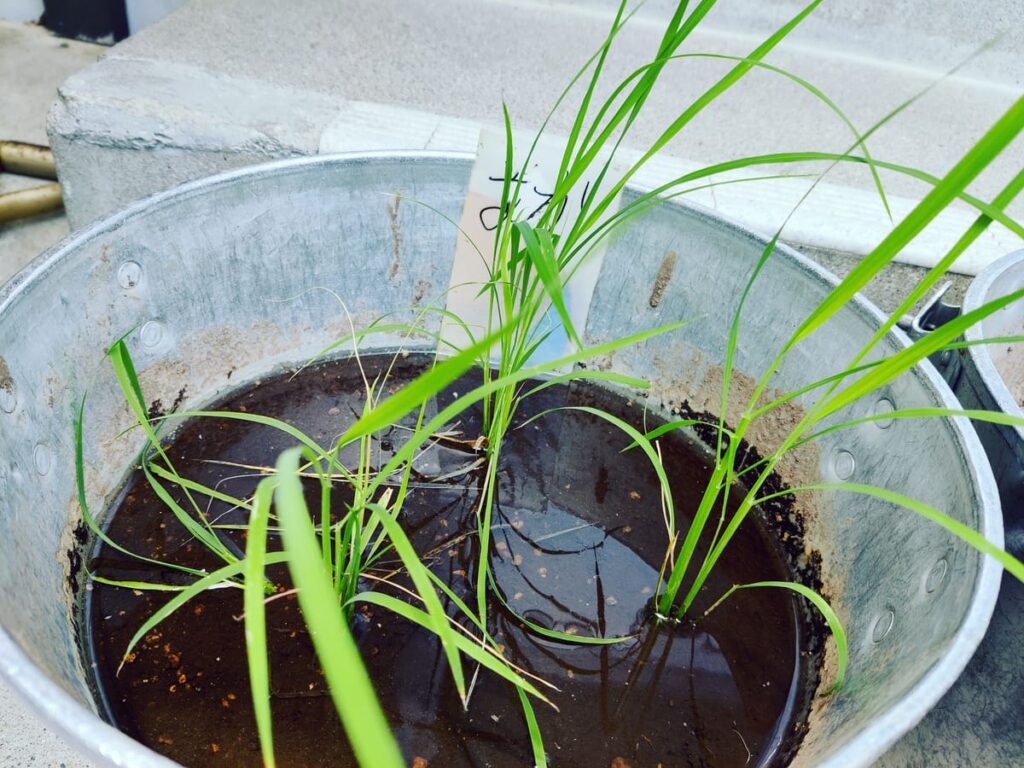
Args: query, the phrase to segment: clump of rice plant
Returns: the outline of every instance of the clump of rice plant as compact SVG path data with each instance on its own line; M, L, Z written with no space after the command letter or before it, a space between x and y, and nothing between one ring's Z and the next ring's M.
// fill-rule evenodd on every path
M426 404L473 366L484 348L497 340L493 335L433 365L390 397L384 397L389 371L371 382L363 372L365 397L362 415L330 446L322 446L289 423L258 414L220 410L186 411L156 418L147 412L146 401L124 337L112 344L108 355L123 394L147 442L136 463L145 480L188 534L225 563L213 571L198 570L128 552L105 533L86 507L83 447L84 399L76 426L78 494L85 521L104 543L153 565L181 570L193 580L185 586L170 587L162 583L114 581L93 573L95 581L125 588L178 592L139 627L123 654L126 659L143 637L186 603L208 589L231 587L243 590L246 647L254 706L265 765L275 764L264 602L280 589L267 578L267 566L286 564L334 701L360 765L401 766L401 754L391 736L349 628L353 609L365 603L393 612L437 635L457 691L467 706L471 689L463 662L464 658L515 685L531 721L531 732L540 744L528 696L547 703L551 685L514 666L489 634L486 618L474 613L418 556L403 530L401 518L414 460L467 409L501 387L520 382L662 332L659 328L628 339L583 350L483 383L427 419ZM231 419L276 428L295 443L272 468L242 467L265 475L250 498L239 498L179 474L165 448L160 432L171 419ZM217 500L248 513L245 553L239 552L205 514L202 500ZM380 434L412 412L416 420L406 440L386 461L373 450ZM366 587L366 583L395 585L392 578L378 576L378 565L384 557L398 558L412 588L396 586L409 600ZM348 338L359 369L359 339L372 332L419 331L418 326L376 324ZM301 478L314 479L320 487L320 508L309 510L302 491ZM333 509L332 488L341 483L351 491L352 501L342 510ZM608 378L639 389L647 385L643 380L608 374ZM341 452L354 446L358 458L354 467L343 464ZM279 534L283 549L271 552L267 545L269 531ZM583 370L548 382L594 377ZM176 488L186 501L179 504L171 490Z
M599 107L592 103L610 47L628 16L626 2L621 3L605 43L572 82L586 80L586 88L576 108L552 199L539 217L530 222L508 217L500 221L495 235L492 281L487 285L495 324L512 315L523 319L500 338L498 371L511 371L525 362L547 331L538 320L549 304L556 310L572 342L583 345L562 300L564 289L585 258L602 240L616 235L632 217L663 199L692 191L686 185L730 171L800 162L836 163L864 163L871 171L883 203L888 209L879 168L909 175L931 184L932 190L829 295L792 335L760 378L738 424L728 427L723 420L733 393L733 363L746 296L774 251L783 228L771 239L754 267L730 322L717 429L716 462L694 521L685 532L676 530L668 515L667 577L655 603L661 618L688 618L694 601L742 522L756 505L772 497L760 493L778 463L791 449L826 433L864 420L818 428L850 404L883 387L932 354L954 343L964 329L1024 296L1024 290L1010 294L948 324L895 355L865 363L898 320L923 297L993 220L1024 236L1024 231L1004 210L1024 186L1022 171L989 203L970 196L966 188L1024 128L1024 98L1015 103L942 179L898 164L874 159L866 149L865 138L915 100L908 100L864 134L859 133L835 103L808 81L762 60L820 4L814 0L744 57L719 57L733 62L733 67L682 112L624 173L611 177L613 161L664 68L674 61L711 54L677 52L716 1L678 2L654 59L632 72ZM819 99L851 129L854 142L847 153L799 152L741 157L691 172L641 196L608 215L620 191L651 157L683 132L687 124L755 67L786 77ZM977 208L980 216L880 327L869 343L835 374L773 403L760 402L774 372L797 345L821 327L881 270L948 205L959 198ZM819 396L776 450L754 467L740 469L739 449L754 423L797 396L814 392ZM869 494L919 512L1002 563L1015 577L1024 577L1021 563L940 511L883 489L852 483L821 483L782 492L825 490ZM508 388L494 394L488 439L493 477L504 434L521 393ZM529 156L514 164L511 124L506 111L507 157L500 210L514 211ZM876 418L914 418L959 416L1004 423L1017 421L1005 414L944 409L902 410ZM597 163L599 180L587 188L580 215L560 230L559 221L568 194ZM845 669L845 638L835 613L819 595L812 601L835 631ZM650 443L668 430L693 426L690 420L668 424L635 440L658 462ZM728 502L742 474L746 487L738 508L727 515ZM481 559L485 558L489 519L486 505L481 518ZM710 547L701 562L693 562L700 541L710 535ZM805 586L785 585L808 597Z
M135 634L125 653L126 658L147 633L194 597L208 589L229 586L244 590L245 634L253 698L265 764L274 765L264 600L277 590L264 573L268 565L286 563L339 714L361 765L404 765L375 695L348 626L352 611L358 602L371 602L394 611L438 635L458 692L466 698L463 656L509 680L526 693L545 700L536 680L530 681L502 657L500 650L485 636L478 638L448 616L430 571L413 550L398 521L406 494L413 458L437 420L399 448L387 466L377 470L371 446L375 433L418 406L417 429L423 421L423 403L471 366L473 358L468 354L441 362L382 405L383 381L365 381L366 397L363 415L330 447L324 448L287 423L256 414L224 411L182 412L177 418L214 418L247 421L279 429L299 445L285 453L249 499L237 498L179 475L162 445L159 430L165 418L151 418L124 338L112 345L109 356L126 399L148 441L137 462L143 476L178 521L195 539L224 561L224 566L209 572L181 568L172 562L139 558L158 565L187 571L195 579L153 614ZM369 595L360 589L360 579L388 554L397 556L413 585L417 607L382 594ZM249 513L245 556L234 552L207 518L198 499L217 499ZM105 542L125 552L100 529L85 505L81 413L76 428L80 501L85 519ZM304 499L300 477L314 477L321 488L321 504L312 517ZM354 495L338 520L330 502L334 483L345 483ZM279 552L267 550L267 536L272 514L284 548ZM346 468L338 456L350 444L358 447L358 465ZM169 589L164 584L110 582L94 574L95 580L135 589ZM176 501L167 486L177 487L187 500L188 510ZM397 486L381 487L398 476Z

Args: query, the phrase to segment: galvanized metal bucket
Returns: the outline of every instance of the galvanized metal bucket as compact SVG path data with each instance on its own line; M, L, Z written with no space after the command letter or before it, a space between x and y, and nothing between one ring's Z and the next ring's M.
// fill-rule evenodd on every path
M447 288L457 234L447 219L458 220L472 159L461 155L429 153L400 155L369 154L281 162L206 179L148 199L78 233L33 263L0 292L0 670L46 719L99 764L137 767L170 764L97 718L76 645L68 555L80 514L75 487L72 421L85 394L86 498L93 511L107 508L139 446L115 437L132 421L103 355L109 343L131 329L130 344L148 397L195 407L282 366L300 363L349 330L335 297L341 296L359 325L388 312L416 307ZM805 505L807 545L821 554L826 588L851 635L849 686L838 696L819 698L794 766L866 766L922 717L956 679L985 631L999 585L1000 569L929 522L878 500L822 494ZM609 362L622 371L652 379L651 406L667 410L684 400L696 409L716 409L728 316L766 240L693 207L667 202L647 212L628 236L611 243L591 305L585 340L597 342L682 317L693 321L667 337L619 353ZM789 482L848 479L885 486L939 507L1002 544L998 496L979 442L969 424L959 420L884 420L829 434L818 445L794 454L780 471ZM758 280L748 302L736 365L740 390L763 371L783 341L832 286L834 278L794 252L781 247ZM792 353L772 380L775 392L786 392L835 371L879 326L881 314L858 298ZM952 393L927 364L869 400L853 405L844 418L903 407L955 404ZM751 434L753 442L769 446L799 412L799 399L793 410ZM895 331L882 342L887 352L903 347L907 338Z

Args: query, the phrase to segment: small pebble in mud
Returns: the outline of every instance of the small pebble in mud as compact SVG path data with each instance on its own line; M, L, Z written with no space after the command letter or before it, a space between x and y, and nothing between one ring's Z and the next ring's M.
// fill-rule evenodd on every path
M211 752L217 754L220 750L220 745L217 743L211 743L210 746Z
M610 764L610 768L635 768L636 764L632 761L620 756L615 758Z
M427 760L420 756L415 756L411 764L411 768L429 768L429 764Z
M641 497L639 493L634 490L629 492L629 495L630 499L635 500L639 500Z

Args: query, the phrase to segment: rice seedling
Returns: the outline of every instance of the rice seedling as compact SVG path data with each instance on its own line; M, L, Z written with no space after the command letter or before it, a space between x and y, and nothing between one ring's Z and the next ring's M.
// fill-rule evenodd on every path
M282 589L267 577L267 567L286 564L339 713L361 765L401 765L400 755L364 671L348 627L357 605L376 605L423 627L437 636L459 696L468 704L469 690L462 657L508 681L518 689L526 712L532 712L528 696L547 703L547 685L506 661L488 629L486 617L476 614L434 574L410 544L399 522L414 461L467 408L503 387L513 386L612 349L653 337L667 329L659 328L610 344L595 346L482 383L427 420L425 407L437 393L469 369L495 335L434 364L412 382L385 399L387 375L371 381L363 374L365 393L363 412L330 447L323 447L290 424L258 414L234 411L186 411L156 418L147 412L145 397L124 337L115 342L108 355L127 403L147 441L137 461L144 479L187 532L226 565L213 570L197 570L131 553L109 537L89 512L85 499L82 430L84 399L76 425L79 495L85 521L103 542L148 564L180 570L194 580L177 587L158 582L119 581L92 574L97 582L130 589L178 592L140 626L123 653L126 660L144 636L205 590L231 587L243 590L246 646L254 707L265 765L275 764L264 604ZM176 469L161 439L168 422L189 419L219 419L255 423L280 431L299 446L283 455L275 468L242 467L265 475L251 496L241 498L183 476ZM202 500L218 500L248 514L244 554L205 513ZM412 412L416 415L407 440L387 459L373 446L378 434ZM412 586L403 587L375 574L384 556L397 556ZM303 479L317 482L321 504L312 518L301 489ZM339 515L333 489L341 483L353 496ZM403 600L365 586L367 579L399 588ZM647 382L615 374L600 378L641 389ZM588 371L554 377L538 388L573 379L595 378ZM281 536L281 552L267 549L268 531ZM342 460L342 452L354 446L357 462L349 467ZM366 334L352 331L352 354L359 363L358 340ZM542 756L539 733L532 729L536 752ZM372 331L389 332L397 328L376 323ZM417 325L400 326L411 334ZM597 637L590 642L616 642ZM175 499L175 488L186 502Z
M734 384L732 375L741 317L751 287L772 254L785 225L776 233L751 271L746 289L730 321L717 429L716 462L693 523L678 537L671 514L667 515L669 573L655 602L659 618L690 619L691 606L742 522L754 507L771 497L758 494L781 458L800 442L814 438L813 429L859 399L883 387L938 350L954 343L963 330L1024 295L1016 292L963 317L891 357L863 365L891 328L914 306L994 220L1021 235L1024 231L1004 210L1024 186L1024 172L1015 176L991 203L976 199L966 188L1024 128L1024 100L1017 101L942 179L899 164L877 160L867 150L865 139L918 98L901 105L861 135L835 102L806 80L762 60L820 4L811 2L745 57L726 57L734 66L682 112L622 175L610 176L614 158L662 72L670 62L709 54L676 53L715 2L708 0L696 4L678 3L654 58L617 85L589 122L592 103L610 47L628 17L626 1L621 3L605 43L570 84L570 89L589 72L589 81L576 108L552 198L538 218L529 221L510 215L500 219L494 236L491 279L485 288L490 304L490 331L507 316L521 319L500 336L496 371L506 374L527 362L551 329L539 320L551 306L573 344L583 345L565 304L564 289L585 259L601 241L617 235L632 218L663 199L687 193L687 184L729 171L799 162L864 163L871 173L884 207L889 210L879 170L895 171L927 182L932 188L924 198L799 327L761 376L739 423L729 429L724 421ZM934 268L925 275L858 354L826 381L810 383L800 394L823 389L797 426L759 466L741 470L737 454L753 423L783 403L760 403L771 377L790 351L834 316L951 202L960 199L979 210L978 218ZM621 190L643 165L721 95L755 67L783 76L819 99L850 128L855 140L847 153L800 152L744 157L710 166L675 179L609 214ZM489 579L486 572L496 471L504 434L523 394L510 388L497 391L489 407L488 434L489 474L479 525L481 566L478 584L478 610L483 616ZM974 547L993 556L1020 579L1021 563L940 511L888 491L846 482L789 489L787 495L818 489L874 495L928 517ZM515 211L527 166L545 128L539 131L524 159L515 158L511 119L505 111L506 163L499 211ZM771 583L804 595L824 616L837 639L840 661L839 685L845 666L846 637L837 616L823 599L800 584ZM596 163L597 180L587 186L579 213L566 224L560 220L568 197ZM660 466L651 442L672 428L692 427L692 422L677 422L632 439ZM951 409L924 411L897 412L896 418L949 417L969 414ZM748 482L737 510L727 516L726 510L740 474ZM1006 423L1006 415L972 412L970 418ZM693 562L700 541L710 535L710 549L700 562ZM567 87L552 112L570 91ZM829 431L860 422L828 427Z

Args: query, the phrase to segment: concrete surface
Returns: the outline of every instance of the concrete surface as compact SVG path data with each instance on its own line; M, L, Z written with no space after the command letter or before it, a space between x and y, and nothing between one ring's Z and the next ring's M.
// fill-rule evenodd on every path
M152 192L198 176L271 158L366 148L475 149L475 126L498 120L503 99L518 126L537 127L564 84L605 37L612 0L578 3L556 0L302 0L284 5L263 0L194 0L188 6L114 48L104 61L66 82L51 117L50 133L66 192L70 219L75 227ZM941 11L922 0L905 0L882 12L869 0L844 0L771 55L771 62L808 77L838 101L855 124L866 129L900 103L929 88L929 92L870 138L873 154L941 175L1017 97L1024 58L1016 45L1024 19L1024 7L1014 0L992 4L999 13L977 14L966 0L948 0ZM852 145L849 129L809 93L776 73L756 71L691 123L638 181L652 184L685 170L745 154L811 149L844 152ZM788 239L811 246L866 253L891 227L864 167L836 167L787 226ZM771 4L739 0L720 3L686 50L743 55L799 5L789 1ZM801 199L809 181L787 179L715 187L697 199L760 231L772 233ZM627 145L643 147L687 104L731 65L724 60L693 58L670 65ZM628 72L654 50L670 2L650 2L622 33L608 62L609 83ZM909 263L932 263L974 218L964 210L949 213L900 254ZM1019 239L996 225L956 267L971 274L1019 245ZM990 197L1017 171L1024 153L1023 139L977 182L975 192ZM919 182L885 176L898 216L926 191ZM1007 36L956 74L938 83L944 71L983 40L1002 32ZM570 116L560 112L550 123L555 131L566 131Z
M105 47L57 38L39 26L0 21L0 139L46 144L45 118L60 84L74 73L95 62ZM32 258L68 234L69 226L62 211L0 225L0 283L4 282ZM0 194L46 183L42 180L0 173Z
M100 46L56 38L41 27L0 21L0 138L46 144L45 118L59 84L73 73L94 62L104 49ZM0 768L88 768L91 764L41 723L0 679ZM64 237L70 229L62 211L0 226L0 285L38 254ZM39 180L0 174L0 193L43 183Z

